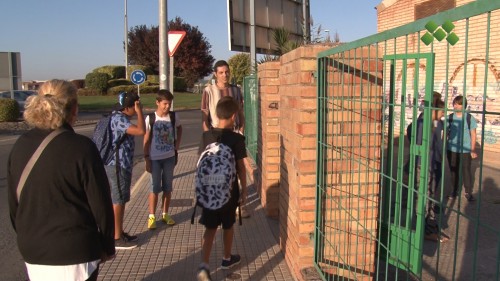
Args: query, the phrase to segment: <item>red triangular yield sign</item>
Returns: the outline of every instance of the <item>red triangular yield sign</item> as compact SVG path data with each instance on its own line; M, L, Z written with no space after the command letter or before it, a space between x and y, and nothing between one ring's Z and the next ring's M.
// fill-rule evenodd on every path
M186 33L185 31L169 31L168 34L168 48L169 56L172 57L183 39L185 37Z

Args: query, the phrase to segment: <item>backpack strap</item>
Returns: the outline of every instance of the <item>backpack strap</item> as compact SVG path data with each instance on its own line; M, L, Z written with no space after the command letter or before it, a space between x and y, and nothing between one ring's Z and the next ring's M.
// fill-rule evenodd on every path
M448 138L451 131L451 125L453 121L453 114L455 113L452 113L448 115L448 123L447 134L447 138ZM466 119L469 132L470 135L471 122L471 119L472 117L470 113L466 113Z
M448 140L451 130L451 125L453 121L453 113L452 113L448 115L447 131L447 138Z
M58 128L50 133L48 136L46 136L29 160L22 172L21 176L16 189L17 198L18 204L19 202L21 193L24 187L26 181L33 167L41 155L48 144L57 136L67 130L63 128Z
M195 204L193 208L193 212L191 218L191 224L194 224L194 220L196 212L197 205Z
M155 122L156 116L155 112L148 114L149 119L150 131L150 139L149 139L151 142L151 139L153 131L153 127Z
M176 116L175 111L169 111L169 114L171 122L173 127L174 137L174 146L175 144L177 132L176 134Z
M470 134L471 120L471 115L470 113L466 113L466 119L469 131L469 135Z

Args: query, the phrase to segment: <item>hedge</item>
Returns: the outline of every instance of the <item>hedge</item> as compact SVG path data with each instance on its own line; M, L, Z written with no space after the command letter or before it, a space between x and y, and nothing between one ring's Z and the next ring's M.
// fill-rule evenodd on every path
M85 79L85 84L87 88L95 90L98 90L104 93L108 87L107 83L110 78L109 74L105 73L95 72L94 72L87 74L87 75Z
M128 68L128 75L130 76L131 73L136 70L141 70L148 76L153 75L155 74L153 69L150 68L142 65L129 65ZM130 79L130 77L127 77L127 79Z
M107 94L110 95L117 95L122 91L138 93L138 90L136 85L130 85L128 86L118 86L111 88L108 89ZM141 85L140 88L140 94L145 94L156 93L160 90L158 85L152 86L145 86Z
M4 98L0 99L0 122L9 122L16 121L20 115L20 112L19 105L16 100L8 98Z
M187 84L184 78L182 77L174 77L174 82L173 87L174 91L183 92L185 92L187 89Z
M107 85L108 89L113 87L127 85L134 85L130 80L121 78L123 79L113 79L108 81Z
M106 66L102 66L95 69L91 72L104 73L108 74L110 78L108 79L122 79L126 78L125 75L125 66L119 66L110 65Z

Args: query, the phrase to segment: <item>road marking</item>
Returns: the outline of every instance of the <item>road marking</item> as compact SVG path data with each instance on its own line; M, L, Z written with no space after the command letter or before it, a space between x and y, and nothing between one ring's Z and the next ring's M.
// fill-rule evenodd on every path
M19 135L15 135L17 136L2 138L1 137L0 142L9 142L13 141L12 142L16 141L19 137Z

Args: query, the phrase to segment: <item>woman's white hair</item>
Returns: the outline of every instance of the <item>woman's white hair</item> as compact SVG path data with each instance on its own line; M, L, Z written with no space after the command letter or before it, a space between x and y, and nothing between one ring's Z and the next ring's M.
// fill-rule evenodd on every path
M42 84L38 91L38 95L31 96L27 98L24 114L24 118L27 123L32 126L43 129L55 129L60 127L65 123L70 121L73 107L77 105L77 89L72 83L64 80L53 79Z

